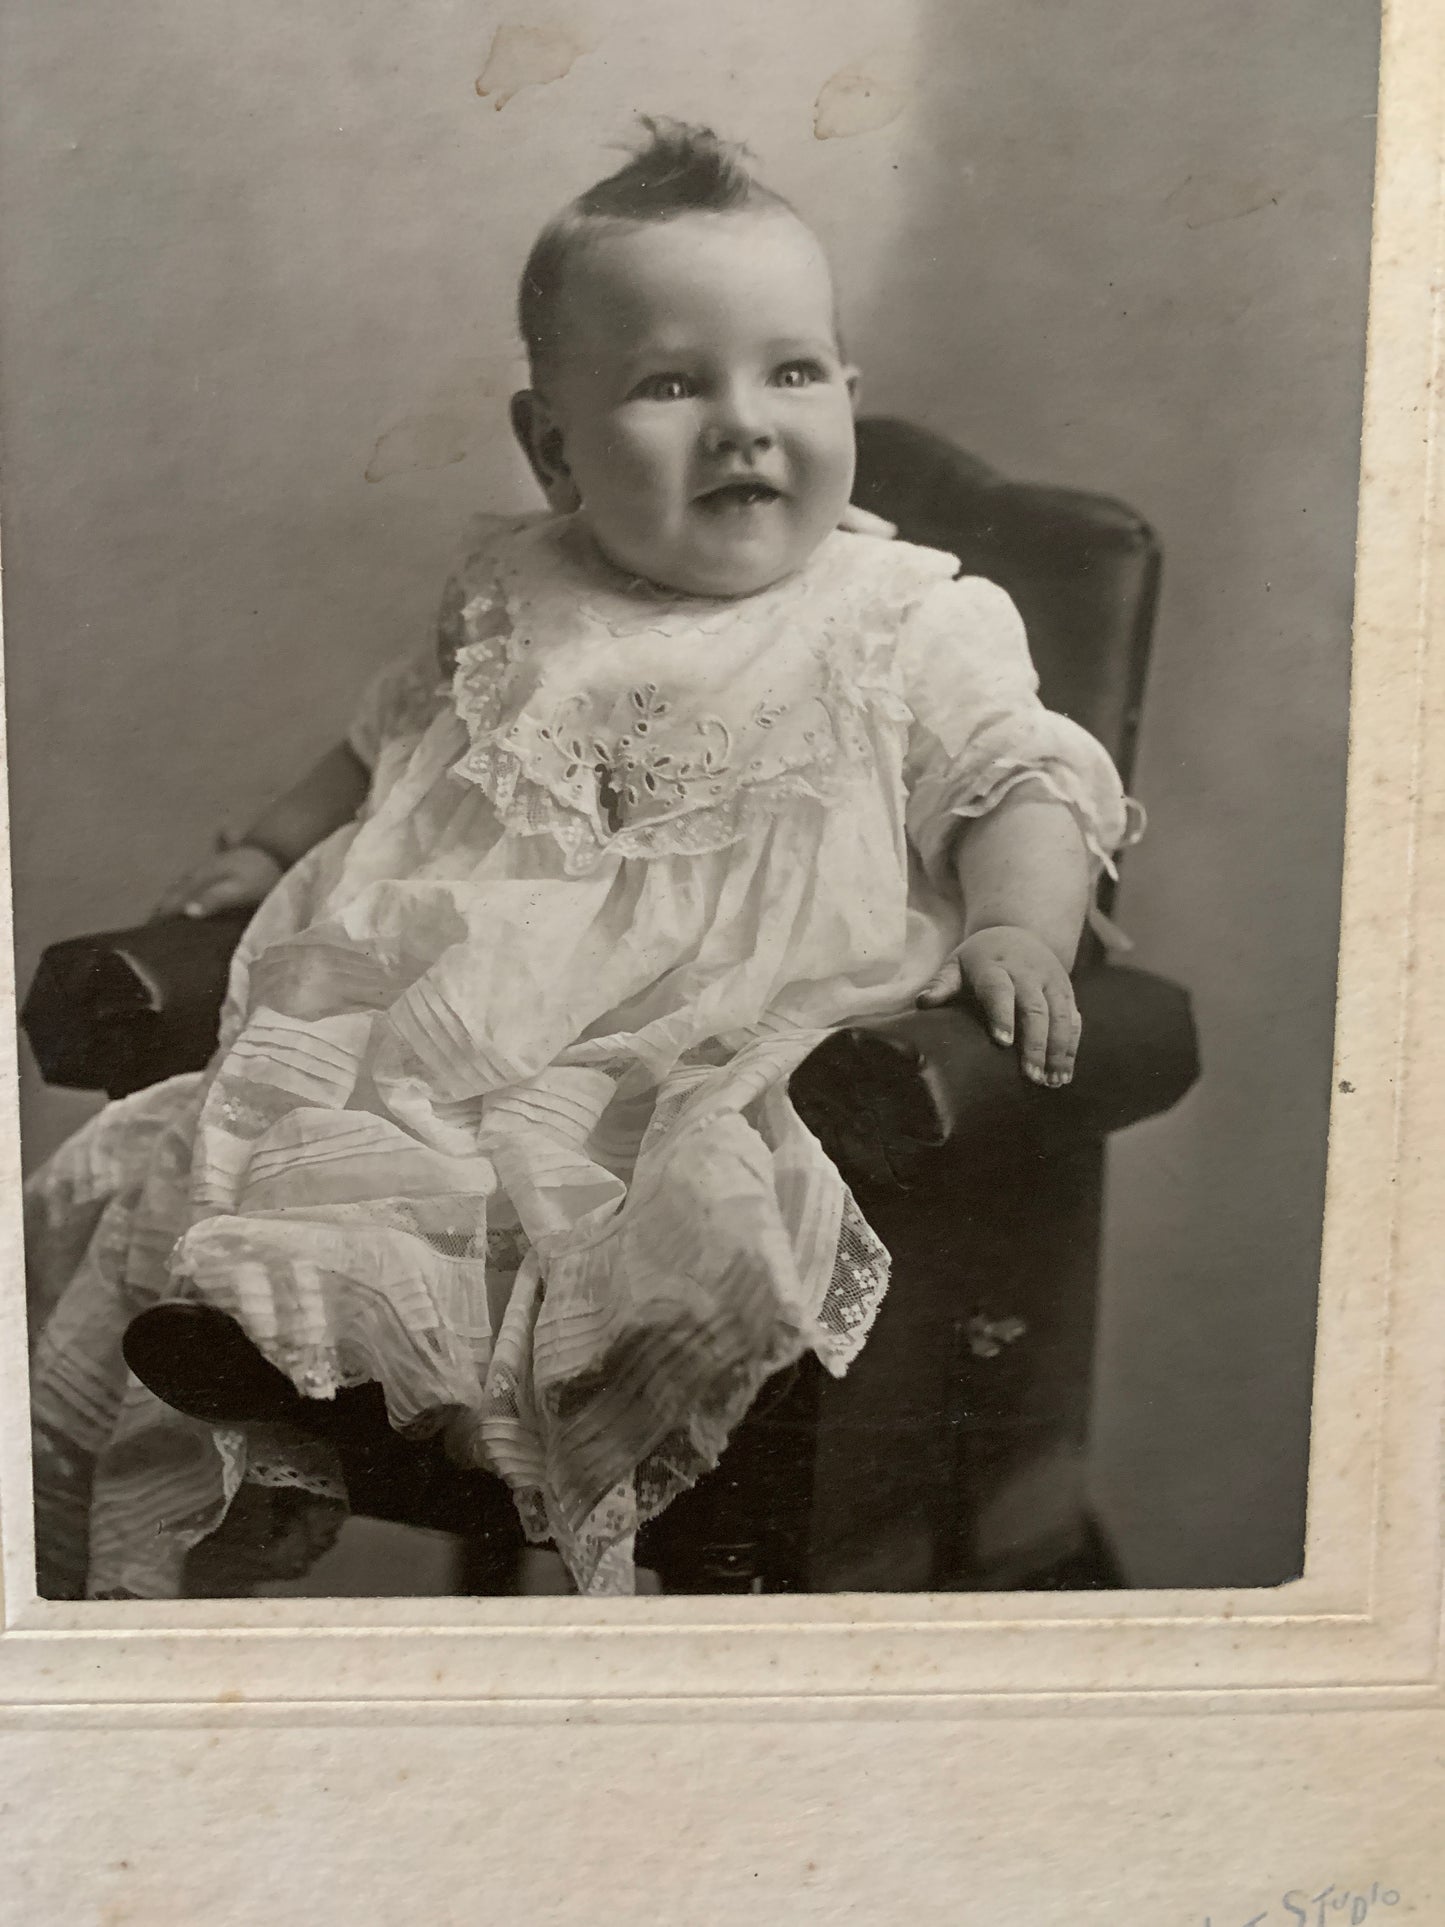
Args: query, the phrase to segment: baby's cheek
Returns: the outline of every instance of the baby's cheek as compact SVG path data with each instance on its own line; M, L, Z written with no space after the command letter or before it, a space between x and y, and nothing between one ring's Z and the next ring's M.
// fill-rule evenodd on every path
M633 449L617 449L608 460L597 465L593 472L589 494L589 505L595 513L614 525L646 518L651 512L656 490L655 469Z
M673 421L664 415L645 423L620 424L609 442L613 457L619 466L637 474L662 471L675 466L682 457L687 441L680 415Z
M808 478L808 484L800 493L796 503L796 515L799 532L820 541L837 523L847 508L850 496L851 472L845 467L834 466L820 473L816 472Z
M809 438L797 452L796 465L811 490L822 494L839 495L845 500L851 491L855 458L851 438L834 435Z

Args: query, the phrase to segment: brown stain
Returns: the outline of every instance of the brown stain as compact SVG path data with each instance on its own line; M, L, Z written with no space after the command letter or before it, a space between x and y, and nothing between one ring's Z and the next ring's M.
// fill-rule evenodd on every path
M218 1694L216 1704L237 1704L243 1701L245 1695L238 1689L228 1689Z
M524 88L551 84L566 77L578 58L590 50L564 27L505 24L497 29L485 64L475 83L475 91L480 98L492 97L495 110L499 112Z
M823 84L814 104L813 132L816 139L849 138L879 130L897 120L907 106L911 89L901 77L888 74L879 63L854 63L839 69Z
M410 418L385 431L376 441L363 478L369 483L380 482L393 475L421 470L436 470L465 461L469 451L470 425L447 413L429 413Z
M394 475L445 468L465 461L489 423L497 394L496 372L484 360L474 359L463 362L419 400L416 410L384 430L375 442L363 476L368 483L379 483Z

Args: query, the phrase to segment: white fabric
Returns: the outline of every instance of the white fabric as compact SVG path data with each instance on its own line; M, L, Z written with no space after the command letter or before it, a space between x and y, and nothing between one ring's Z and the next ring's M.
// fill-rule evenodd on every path
M862 1342L887 1281L886 1254L786 1097L788 1076L834 1026L907 1007L961 934L947 857L952 832L1024 779L1040 780L1074 810L1100 865L1126 834L1120 785L1100 745L1039 704L1020 621L1005 595L934 551L838 533L789 581L741 602L673 598L616 575L571 520L493 522L448 590L436 647L401 663L371 690L349 738L374 771L363 817L303 860L264 904L239 948L213 1069L104 1112L31 1186L42 1293L59 1301L36 1358L37 1420L57 1469L52 1483L72 1532L93 1471L88 1588L162 1594L177 1584L177 1550L214 1526L244 1474L245 1440L176 1421L124 1377L118 1333L143 1302L193 1294L231 1313L304 1392L378 1379L397 1427L447 1426L451 1451L508 1479L530 1532L555 1539L583 1589L626 1589L634 1530L714 1461L765 1377L808 1350L841 1372Z

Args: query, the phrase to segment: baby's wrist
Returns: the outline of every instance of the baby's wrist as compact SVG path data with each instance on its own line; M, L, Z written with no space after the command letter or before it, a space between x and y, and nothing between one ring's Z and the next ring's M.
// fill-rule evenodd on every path
M1078 940L1077 932L1069 933L1061 928L1051 931L1034 924L1000 919L969 928L956 954L987 957L991 952L1002 951L1018 959L1044 951L1068 974L1072 973Z
M1039 934L1027 925L1011 920L1001 918L969 926L963 939L963 944L971 943L978 939L991 938L996 940L1004 936L1021 936L1041 941Z

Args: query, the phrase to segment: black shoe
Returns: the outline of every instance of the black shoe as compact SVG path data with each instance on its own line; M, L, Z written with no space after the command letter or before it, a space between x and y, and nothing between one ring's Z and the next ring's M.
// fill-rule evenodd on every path
M133 1374L169 1407L209 1424L284 1423L342 1446L392 1436L381 1386L371 1381L340 1389L330 1398L312 1398L299 1393L288 1377L265 1357L236 1320L213 1307L187 1300L156 1305L132 1319L122 1339L123 1356Z
M130 1321L123 1338L123 1355L132 1373L163 1402L182 1413L210 1424L257 1422L302 1422L301 1415L314 1401L304 1399L283 1372L269 1362L233 1318L210 1306L188 1301L155 1305Z
M390 1426L382 1387L372 1382L341 1389L333 1399L314 1399L300 1394L285 1375L267 1360L234 1319L212 1307L188 1301L157 1305L133 1318L123 1337L123 1353L130 1369L164 1404L207 1424L284 1423L335 1444L352 1509L367 1515L456 1534L468 1547L468 1592L508 1593L522 1534L514 1503L502 1482L491 1473L459 1467L447 1460L440 1436L415 1439L402 1436Z
M299 1393L285 1373L268 1361L236 1320L212 1306L186 1301L156 1305L130 1321L121 1343L126 1362L133 1374L168 1406L207 1424L284 1423L341 1445L389 1434L384 1395L374 1382L343 1388L330 1398L311 1398Z

